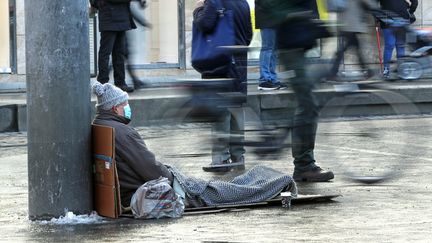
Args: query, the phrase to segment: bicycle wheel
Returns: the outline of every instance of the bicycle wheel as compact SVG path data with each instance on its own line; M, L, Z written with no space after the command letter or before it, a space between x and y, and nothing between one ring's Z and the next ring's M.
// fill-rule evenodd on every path
M397 72L399 77L406 80L415 80L420 78L423 74L423 68L421 64L414 59L403 59L398 65Z
M410 125L410 118L420 114L416 106L405 97L395 92L383 90L369 90L349 94L331 99L321 111L323 122L320 126L320 132L317 137L317 147L321 148L324 154L333 159L335 168L352 180L363 183L377 183L400 176L407 167L406 159L409 154L409 133L406 132Z

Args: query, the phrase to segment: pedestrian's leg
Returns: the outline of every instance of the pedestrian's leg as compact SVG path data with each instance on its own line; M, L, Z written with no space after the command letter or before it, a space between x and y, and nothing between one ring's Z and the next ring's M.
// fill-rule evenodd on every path
M232 108L230 109L231 113L230 126L230 154L232 162L244 162L244 158L245 150L243 145L244 141L244 109L241 107L237 108Z
M361 46L359 41L358 34L356 33L352 33L351 42L353 47L355 47L357 53L357 57L361 66L363 70L368 70L364 56L362 51L361 50Z
M305 61L303 50L289 50L280 52L281 63L283 63L284 69L293 69L295 72L295 77L291 81L291 85L294 91L297 102L298 103L294 115L292 133L292 154L294 158L294 163L296 168L299 169L307 170L314 167L314 163L315 161L313 152L315 144L315 137L317 126L318 114L318 105L312 90L314 86L313 81L305 77Z
M384 28L382 29L384 36L385 45L384 52L384 69L385 69L389 70L390 66L390 62L392 57L393 51L395 47L396 42L396 38L394 32L392 28Z
M247 93L247 61L248 63L247 56L247 52L239 52L234 54L234 60L235 64L231 66L227 77L233 79L233 89L230 91L240 92L246 95Z
M305 65L304 50L298 49L293 50L282 50L280 53L280 60L284 70L293 69L295 73L295 77L291 79L291 85L294 91L297 102L297 106L295 111L292 128L292 154L294 158L294 171L293 178L297 181L327 181L334 178L332 171L325 171L315 164L314 152L316 132L319 113L318 104L313 93L314 80L308 79L305 74Z
M336 52L334 61L332 67L330 71L329 78L334 78L336 77L339 70L339 67L342 60L343 56L345 52L348 48L350 44L349 36L347 32L342 32L343 44L342 48L341 48Z
M112 53L115 40L116 33L115 32L107 31L103 31L99 34L101 34L100 45L98 55L98 73L97 80L101 83L105 83L109 82L109 61L111 53Z
M276 33L275 29L267 28L263 28L265 29L261 29L261 42L262 46L259 59L260 63L260 74L258 90L275 90L281 87L280 83L277 81L276 68L276 62L277 64L276 55Z
M395 31L396 40L395 41L397 57L398 59L405 56L405 52L406 36L406 31L402 28L397 28Z
M272 34L274 31L273 29L265 28L264 28L260 30L261 36L261 49L259 58L260 70L260 76L259 81L260 83L271 80L271 65L270 67L272 56L272 43L276 42L272 39Z
M358 33L353 33L352 39L351 41L353 48L354 46L356 50L359 63L360 64L362 69L366 72L366 74L365 78L368 79L372 77L373 75L373 71L370 69L368 67L365 60L364 55L361 49L361 45L358 37Z
M270 80L274 83L277 83L277 76L276 72L277 60L276 39L276 30L274 29L270 29L268 39L268 44L271 49L271 53L269 67L269 71L270 77L269 75Z
M230 111L226 110L220 113L219 121L212 124L212 164L221 164L226 161L230 158L229 149L229 142L230 124L231 116Z
M147 86L144 82L140 80L138 76L137 76L132 68L131 61L131 54L133 50L132 51L130 40L130 35L129 38L127 33L126 36L126 50L125 48L126 53L125 57L127 65L126 64L127 71L133 82L134 86L135 89L139 89L143 88Z
M125 31L119 31L118 33L117 31L116 39L114 45L112 57L113 66L114 74L114 82L116 86L122 86L126 85L125 78L125 67L126 45L126 36Z

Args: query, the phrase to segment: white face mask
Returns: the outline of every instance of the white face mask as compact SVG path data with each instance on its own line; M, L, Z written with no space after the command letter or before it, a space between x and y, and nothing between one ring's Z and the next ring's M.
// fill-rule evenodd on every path
M124 117L128 119L131 119L132 113L131 109L128 103L125 107L124 105L123 111L124 109Z

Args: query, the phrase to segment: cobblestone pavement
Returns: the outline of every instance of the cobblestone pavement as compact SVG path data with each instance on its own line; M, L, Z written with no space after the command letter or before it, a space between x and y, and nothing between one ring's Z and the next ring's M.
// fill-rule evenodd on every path
M179 219L145 220L122 219L89 225L48 225L27 221L27 182L26 133L0 133L0 195L0 230L2 234L0 241L33 241L56 242L62 241L115 242L134 241L157 242L313 242L382 242L429 241L432 224L431 188L432 182L432 144L430 140L432 117L405 119L381 119L331 122L320 124L316 153L319 164L334 171L336 176L335 181L328 183L297 183L301 194L341 194L342 196L329 203L298 205L289 210L278 207L260 208L246 211L192 216L187 216ZM207 137L211 134L208 125L184 125L173 128L165 127L139 127L138 129L150 149L155 152L159 160L180 167L186 174L207 179L228 179L241 172L233 172L225 175L221 175L202 172L201 167L210 162L209 147ZM404 172L403 176L380 184L367 185L347 180L343 173L349 168L353 170L357 167L364 167L373 172L383 169L388 169ZM258 164L263 164L291 174L293 168L289 148L277 160L259 159L248 150L246 158L247 169Z

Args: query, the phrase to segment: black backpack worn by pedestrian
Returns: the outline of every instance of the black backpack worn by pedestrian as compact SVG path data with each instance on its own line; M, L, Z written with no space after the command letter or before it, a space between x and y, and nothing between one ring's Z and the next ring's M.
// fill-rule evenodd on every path
M316 10L316 5L313 1L307 0L292 0L288 1L284 0L260 0L258 6L255 7L260 11L261 18L260 25L277 29L277 38L278 48L283 49L294 49L299 48L307 50L313 48L316 44L316 40L321 38L330 37L331 35L328 31L323 22L318 20Z

